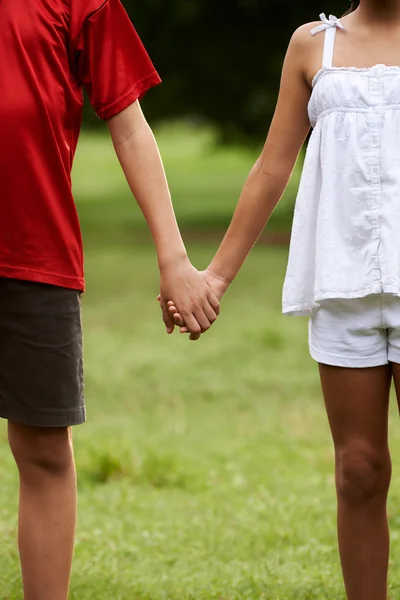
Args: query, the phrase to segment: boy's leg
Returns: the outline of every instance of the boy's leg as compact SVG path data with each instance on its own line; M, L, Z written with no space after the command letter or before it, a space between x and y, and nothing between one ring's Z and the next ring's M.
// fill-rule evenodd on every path
M348 600L387 600L387 575L389 555L389 537L386 504L391 474L391 463L388 445L388 414L389 396L392 374L390 365L372 368L344 368L320 365L320 371L324 396L335 446L336 462L336 482L338 501L338 529L340 553Z
M24 588L24 600L67 600L72 561L76 519L76 475L73 454L71 428L53 428L29 427L8 421L8 431L10 446L18 467L20 476L19 530L18 537Z

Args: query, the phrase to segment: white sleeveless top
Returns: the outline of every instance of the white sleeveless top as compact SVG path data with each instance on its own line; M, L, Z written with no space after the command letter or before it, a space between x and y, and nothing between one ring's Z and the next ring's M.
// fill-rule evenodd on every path
M357 298L383 292L400 296L400 67L379 65L369 68L344 68L332 66L336 33L338 28L345 28L336 17L321 15L323 23L312 31L313 36L325 29L323 66L314 78L308 110L313 131L309 142L294 214L288 265L283 290L283 313L290 315L307 315L320 300L330 298Z

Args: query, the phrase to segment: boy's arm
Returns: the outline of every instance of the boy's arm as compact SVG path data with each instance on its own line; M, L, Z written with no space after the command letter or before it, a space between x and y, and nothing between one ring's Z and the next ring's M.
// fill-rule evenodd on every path
M142 113L139 102L136 102L109 120L108 124L115 150L124 172L128 183L140 207L149 226L156 247L161 277L161 290L163 317L168 333L172 333L174 324L168 312L167 301L174 299L189 331L195 334L207 330L215 320L219 312L219 302L201 275L190 263L177 224L162 162L154 136Z
M208 328L215 319L219 304L198 271L190 264L177 226L162 163L154 137L143 115L138 102L150 87L159 83L160 79L137 33L120 0L71 0L71 46L74 50L72 58L77 79L86 90L92 105L99 117L108 123L115 149L127 179L148 223L156 245L161 274L161 290L163 295L164 319L169 332L173 331L173 323L169 317L166 302L170 299L176 299L191 331L197 332Z

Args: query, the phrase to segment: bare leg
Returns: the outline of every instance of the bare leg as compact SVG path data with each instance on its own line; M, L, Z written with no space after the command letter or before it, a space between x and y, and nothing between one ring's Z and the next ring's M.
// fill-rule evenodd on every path
M387 576L389 556L389 536L386 505L391 475L391 463L388 445L388 411L391 377L391 366L359 369L350 369L320 365L321 380L331 429L335 446L336 466L336 482L338 502L338 529L340 553L348 600L387 600Z
M398 406L400 413L400 364L395 363L391 363L393 378L395 386L396 393Z
M33 428L9 422L8 428L9 442L19 470L20 476L19 532L18 536L25 600L67 600L72 560L76 518L76 478L72 446L71 430L67 428Z

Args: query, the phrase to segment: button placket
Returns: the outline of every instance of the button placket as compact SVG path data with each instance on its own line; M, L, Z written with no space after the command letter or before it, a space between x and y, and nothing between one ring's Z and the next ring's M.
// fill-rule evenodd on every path
M372 237L375 241L375 249L372 259L372 270L374 277L374 289L381 289L381 275L382 275L380 258L381 214L381 173L380 138L384 116L379 109L383 102L383 85L382 78L379 73L379 69L377 69L369 79L369 86L370 100L372 109L369 115L368 120L370 143L370 200L369 204L370 212L370 220L372 227Z

